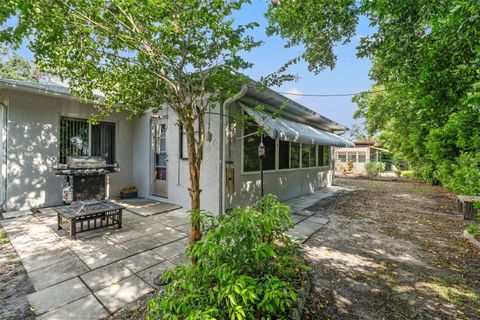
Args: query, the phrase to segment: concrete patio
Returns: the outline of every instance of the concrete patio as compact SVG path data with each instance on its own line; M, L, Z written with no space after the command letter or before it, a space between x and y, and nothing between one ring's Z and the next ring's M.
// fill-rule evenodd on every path
M157 215L152 208L158 207L165 208L164 204L147 201L145 208L146 214L141 215L142 207L138 204L134 206L134 213L127 207L123 215L123 229L118 229L110 227L78 234L78 240L71 240L64 230L57 231L57 214L51 209L43 209L32 214L17 213L17 217L0 221L22 261L36 291L28 296L28 300L39 319L77 319L81 313L83 319L99 319L113 313L139 298L154 291L153 278L167 269L186 261L184 249L187 244L189 231L188 212L184 208L177 209L170 207L168 211ZM325 225L329 220L304 209L340 191L347 191L343 188L332 187L286 202L292 209L292 218L296 227L288 234L302 242ZM16 214L8 214L12 218Z

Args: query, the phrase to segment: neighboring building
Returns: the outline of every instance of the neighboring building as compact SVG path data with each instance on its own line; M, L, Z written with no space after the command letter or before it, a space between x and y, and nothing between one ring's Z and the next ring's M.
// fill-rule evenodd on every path
M364 168L366 162L377 162L383 159L385 154L390 153L389 151L375 146L375 142L354 142L355 147L339 147L335 148L334 153L336 170L340 170L343 166L347 166L348 162L351 161L353 162L353 170L359 172L365 172L365 166ZM389 162L389 166L391 165Z
M132 185L136 186L140 197L156 199L188 207L191 202L186 188L190 186L185 137L173 111L167 108L156 114L147 111L143 117L127 121L127 113L114 113L99 125L93 126L87 122L88 117L96 111L91 103L82 103L70 94L66 86L0 79L1 158L0 205L6 211L58 205L62 202L61 191L65 182L63 177L55 175L52 168L62 162L70 155L103 155L109 163L118 163L121 171L107 176L107 197L118 197L121 189ZM262 139L267 151L264 161L264 183L265 193L274 193L282 200L293 198L332 184L333 174L333 163L331 146L353 146L353 144L337 135L345 132L346 128L271 90L260 93L252 86L244 86L235 97L215 107L207 118L212 139L205 144L201 178L201 206L205 209L217 213L236 206L247 207L260 198L260 179L257 149L260 138L252 135L254 125L243 129L227 120L244 112L251 114L259 125L264 127L268 135ZM267 112L275 111L286 104L279 117L272 119ZM266 112L255 111L254 106L264 104Z

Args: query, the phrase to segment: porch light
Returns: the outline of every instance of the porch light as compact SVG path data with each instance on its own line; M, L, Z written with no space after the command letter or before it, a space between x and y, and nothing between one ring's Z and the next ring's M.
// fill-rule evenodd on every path
M264 146L263 141L261 141L258 147L258 155L260 159L263 159L265 156L265 144Z

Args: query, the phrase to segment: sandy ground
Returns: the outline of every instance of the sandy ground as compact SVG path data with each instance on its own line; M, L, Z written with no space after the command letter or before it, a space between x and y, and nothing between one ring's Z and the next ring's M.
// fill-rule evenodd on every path
M15 250L9 241L4 231L0 226L0 320L13 319L23 319L21 320L35 319L29 306L25 296L35 291L27 275L22 263Z
M331 198L308 210L322 212L330 221L323 229L313 235L305 244L305 254L312 278L312 288L306 304L304 319L480 319L480 253L463 240L462 233L466 224L456 210L455 197L442 188L429 186L418 182L377 181L362 179L336 179L336 185L358 187L357 191Z

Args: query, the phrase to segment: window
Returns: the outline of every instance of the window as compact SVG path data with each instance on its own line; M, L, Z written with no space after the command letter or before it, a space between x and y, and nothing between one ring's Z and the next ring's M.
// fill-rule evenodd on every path
M188 154L187 137L182 124L180 124L179 127L179 159L183 159L184 160L188 159Z
M252 125L247 125L244 130L243 147L243 167L245 172L260 171L260 160L258 156L258 147L261 141L261 137L254 133L256 132L256 127ZM263 170L275 170L275 140L267 136L263 136L263 143L265 147L265 157L263 160Z
M300 166L300 143L292 142L290 144L290 168L299 168Z
M86 119L81 119L65 117L60 117L60 137L59 141L60 149L60 163L66 163L67 156L100 156L105 157L108 164L113 164L115 161L115 123L107 122L102 122L96 125L90 125Z
M290 142L286 141L279 141L279 169L289 169L290 167Z
M322 145L318 145L317 154L318 164L316 165L320 166L323 166L324 164L324 146Z
M366 160L366 155L364 153L360 154L359 152L358 157L358 162L364 163Z
M314 167L315 165L315 145L306 144L302 144L302 167Z
M345 164L346 160L346 154L344 153L340 153L339 151L338 156L339 162L344 162Z
M89 126L88 122L84 119L77 119L71 118L61 117L60 122L60 163L66 163L67 156L88 156L89 150Z
M109 122L102 122L98 124L91 126L91 156L100 156L106 159L107 164L113 164L115 161L115 123Z
M349 154L348 152L348 161L351 161L356 162L356 153L354 153L350 152Z
M330 166L331 147L329 146L324 146L323 149L323 166Z

